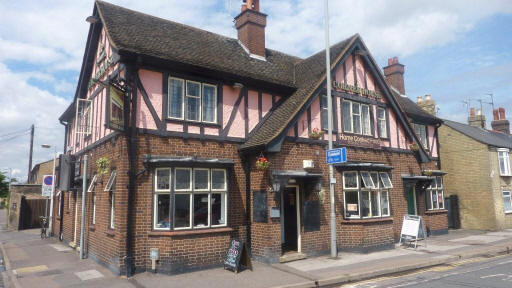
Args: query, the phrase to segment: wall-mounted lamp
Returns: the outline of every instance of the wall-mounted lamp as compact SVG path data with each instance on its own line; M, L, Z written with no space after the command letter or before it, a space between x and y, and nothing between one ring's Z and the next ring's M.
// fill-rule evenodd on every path
M93 24L97 23L99 20L100 19L96 16L89 16L86 18L86 22Z

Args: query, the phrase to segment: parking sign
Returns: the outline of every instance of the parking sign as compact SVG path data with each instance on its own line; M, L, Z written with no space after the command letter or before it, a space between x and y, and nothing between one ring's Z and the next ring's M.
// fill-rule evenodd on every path
M51 197L52 190L53 184L53 175L45 175L43 176L42 191L42 196L45 197Z

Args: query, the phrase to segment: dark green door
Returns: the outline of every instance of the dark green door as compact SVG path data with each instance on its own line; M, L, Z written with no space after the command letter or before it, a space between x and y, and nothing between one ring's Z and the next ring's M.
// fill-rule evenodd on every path
M416 211L415 206L416 208L416 203L414 195L415 191L414 186L410 185L405 186L405 187L407 195L408 213L410 215L416 215Z

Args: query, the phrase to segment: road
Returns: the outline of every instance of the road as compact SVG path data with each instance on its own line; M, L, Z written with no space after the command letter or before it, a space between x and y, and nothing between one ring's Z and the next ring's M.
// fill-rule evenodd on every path
M430 287L441 288L479 287L486 288L508 288L512 287L512 255L505 255L492 258L477 258L464 260L446 265L438 266L402 275L389 276L340 286L344 288L378 288L382 287L391 288L399 287L424 288Z

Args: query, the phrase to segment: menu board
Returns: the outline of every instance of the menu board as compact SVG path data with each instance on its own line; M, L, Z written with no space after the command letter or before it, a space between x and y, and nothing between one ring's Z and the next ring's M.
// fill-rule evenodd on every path
M236 239L233 239L230 244L229 248L226 254L226 258L224 262L224 268L227 269L234 270L232 271L238 272L240 263L241 256L244 244L240 241Z
M256 222L263 223L267 222L267 194L265 190L261 190L263 191L254 191L253 194L253 221Z

